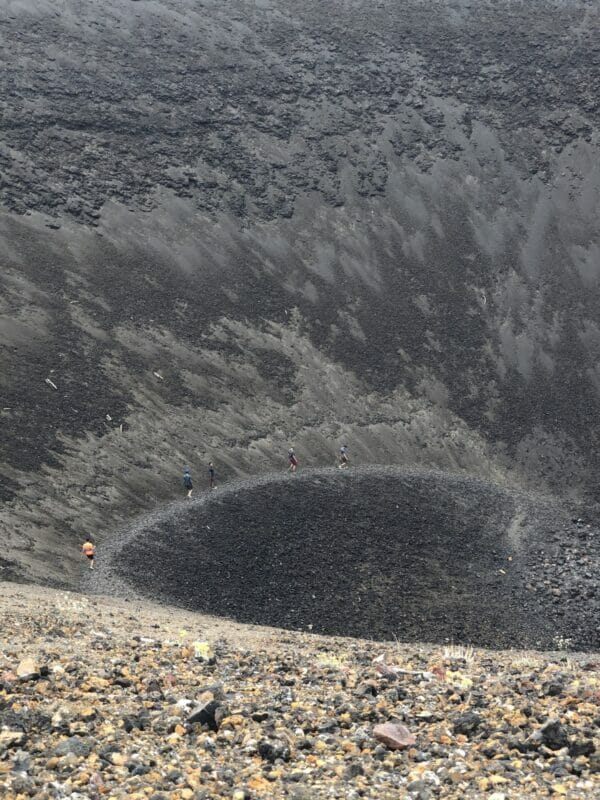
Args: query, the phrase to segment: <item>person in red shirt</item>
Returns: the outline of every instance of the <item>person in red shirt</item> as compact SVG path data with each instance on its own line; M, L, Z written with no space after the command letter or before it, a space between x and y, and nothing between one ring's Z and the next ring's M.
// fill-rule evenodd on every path
M289 466L288 471L295 473L297 469L298 465L298 460L295 454L294 448L290 448L288 452Z

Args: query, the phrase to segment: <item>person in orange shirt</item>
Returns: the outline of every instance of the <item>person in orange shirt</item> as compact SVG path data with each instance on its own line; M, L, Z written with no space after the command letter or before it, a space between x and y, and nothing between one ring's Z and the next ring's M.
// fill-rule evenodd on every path
M84 543L82 549L83 555L87 557L89 561L90 565L90 569L94 569L95 546L91 538L92 537L88 537Z

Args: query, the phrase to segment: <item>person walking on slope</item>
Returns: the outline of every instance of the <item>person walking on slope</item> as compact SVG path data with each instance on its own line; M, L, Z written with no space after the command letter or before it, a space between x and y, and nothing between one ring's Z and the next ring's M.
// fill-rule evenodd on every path
M89 568L93 570L94 568L95 546L90 536L85 541L82 547L82 552L84 556L88 558L90 566Z
M187 498L191 498L193 487L192 479L189 467L186 467L184 471L183 477L183 481L185 488L187 491Z
M288 452L288 456L289 464L288 471L295 474L298 466L298 460L295 454L294 448L290 448Z
M209 484L211 491L214 487L215 470L214 467L213 462L209 462L208 466Z
M341 445L340 450L339 461L338 466L340 469L344 469L348 467L349 463L347 452L347 445Z

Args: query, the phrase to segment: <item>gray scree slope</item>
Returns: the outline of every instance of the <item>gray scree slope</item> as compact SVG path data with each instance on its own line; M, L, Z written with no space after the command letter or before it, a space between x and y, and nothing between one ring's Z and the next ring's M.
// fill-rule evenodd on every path
M85 531L101 535L129 517L175 496L182 465L190 464L197 478L209 457L217 463L220 479L279 469L292 442L303 464L330 464L342 439L361 463L403 463L476 474L506 485L595 502L600 384L599 223L600 16L596 2L256 2L1 0L0 17L3 61L0 124L0 530L2 575L71 584L78 572L74 546Z

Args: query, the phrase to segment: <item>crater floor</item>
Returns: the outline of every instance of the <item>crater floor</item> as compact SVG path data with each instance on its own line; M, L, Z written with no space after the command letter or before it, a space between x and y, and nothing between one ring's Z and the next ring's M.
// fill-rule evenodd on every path
M595 622L599 608L594 575L599 539L595 527L574 521L552 503L517 493L477 479L438 472L372 466L364 469L306 471L297 475L277 475L237 482L139 521L114 539L93 583L104 592L115 578L146 596L193 610L228 617L243 622L382 640L460 642L500 648L520 647L596 649L600 644Z

